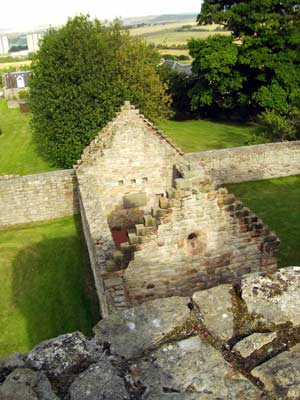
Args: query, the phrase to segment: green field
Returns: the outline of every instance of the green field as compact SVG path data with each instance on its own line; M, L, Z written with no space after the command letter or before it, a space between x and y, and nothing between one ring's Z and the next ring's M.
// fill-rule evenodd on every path
M177 32L174 30L170 30L166 29L161 31L156 32L142 35L148 42L156 44L160 44L169 46L172 45L181 45L186 44L191 39L205 39L214 33L205 31L201 32L197 31ZM229 35L229 32L217 32L218 34L223 35Z
M276 179L248 182L237 184L226 185L228 189L232 192L249 207L278 235L281 240L281 250L280 267L300 265L300 232L299 228L300 220L300 176L294 176Z
M91 271L89 265L87 252L82 235L79 218L68 217L43 223L30 224L6 230L0 230L0 272L1 280L0 303L0 358L10 353L18 351L25 352L44 339L54 337L60 334L79 330L87 334L91 334L91 329L98 319L97 303L94 292Z
M2 132L0 136L0 175L7 174L18 174L23 175L49 171L54 169L50 164L46 162L40 157L32 140L32 135L30 131L30 114L21 113L19 109L8 109L5 99L0 99L0 128Z
M231 33L224 31L215 31L218 25L211 25L203 27L198 26L194 20L189 21L161 24L149 25L142 27L138 28L130 29L130 34L134 36L140 36L147 40L150 43L165 45L169 46L176 45L186 45L188 40L192 38L199 39L206 39L210 35L219 34L224 35L228 35ZM178 31L182 27L188 25L192 27L188 30L184 31Z
M244 124L223 123L204 120L191 120L182 122L174 121L161 121L159 125L162 130L171 138L173 142L185 152L193 152L241 146L246 145L248 140L252 137L252 135L261 131L260 127L256 125Z

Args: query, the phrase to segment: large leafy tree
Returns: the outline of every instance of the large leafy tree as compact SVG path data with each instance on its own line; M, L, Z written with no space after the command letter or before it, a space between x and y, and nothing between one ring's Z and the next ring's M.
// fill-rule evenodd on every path
M119 22L115 22L109 26L105 26L97 20L91 20L86 16L79 16L68 21L66 25L59 29L50 29L44 37L39 50L34 58L30 83L30 93L33 116L32 121L36 140L43 154L59 166L70 167L80 156L83 149L112 116L118 108L125 100L129 100L137 106L149 117L153 119L168 115L170 99L166 92L166 87L160 80L157 70L160 58L155 49L148 47L142 39L130 37L127 31L123 30Z
M243 106L250 113L263 112L265 121L273 120L273 129L276 124L275 115L282 128L285 124L291 128L285 131L287 136L295 137L299 132L300 79L300 2L289 0L204 0L198 19L199 24L215 23L221 24L233 34L229 37L216 36L201 43L192 39L190 43L190 51L194 58L194 72L197 77L197 84L191 92L193 108L228 109L232 110Z

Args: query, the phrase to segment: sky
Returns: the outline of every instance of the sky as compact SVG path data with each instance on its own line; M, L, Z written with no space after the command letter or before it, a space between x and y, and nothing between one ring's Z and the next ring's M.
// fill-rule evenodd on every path
M18 28L28 28L48 24L56 25L66 22L67 18L80 13L88 14L101 20L108 19L112 19L116 17L129 17L164 14L191 13L198 13L200 9L200 0L137 0L13 0L5 0L2 5L0 15L0 30Z

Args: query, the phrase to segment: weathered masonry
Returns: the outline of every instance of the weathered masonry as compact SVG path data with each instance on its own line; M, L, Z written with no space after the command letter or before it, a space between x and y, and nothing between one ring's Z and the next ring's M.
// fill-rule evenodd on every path
M221 283L230 282L244 274L261 270L272 270L277 264L278 238L255 215L224 188L218 188L212 179L204 173L203 168L195 168L185 161L182 154L170 141L136 110L130 104L126 104L117 116L86 149L75 168L79 186L80 209L103 316L117 309L129 307L152 299L177 295L182 296L190 295L196 290L206 289ZM113 240L121 236L119 242Z
M77 180L73 170L62 170L53 172L23 176L0 176L0 227L8 226L21 223L26 223L51 219L75 214L79 212L77 189Z
M201 167L218 183L235 183L253 180L267 179L300 174L300 141L291 141L240 147L186 154L185 159L189 162Z

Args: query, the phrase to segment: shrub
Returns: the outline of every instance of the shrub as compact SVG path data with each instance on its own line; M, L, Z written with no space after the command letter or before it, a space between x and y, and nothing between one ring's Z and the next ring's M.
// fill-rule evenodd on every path
M44 37L39 50L33 58L30 86L30 96L33 116L32 121L35 138L43 155L62 167L71 167L80 156L83 150L118 109L124 101L128 100L140 108L143 113L152 119L169 115L170 98L166 93L166 86L161 82L157 69L161 57L156 49L151 48L140 38L130 36L128 31L124 30L117 20L109 26L102 25L98 20L91 20L86 16L77 16L59 29L50 29Z
M261 122L265 129L265 133L266 137L272 140L287 140L300 139L300 111L295 110L287 116L278 114L275 110L267 110L261 114Z

